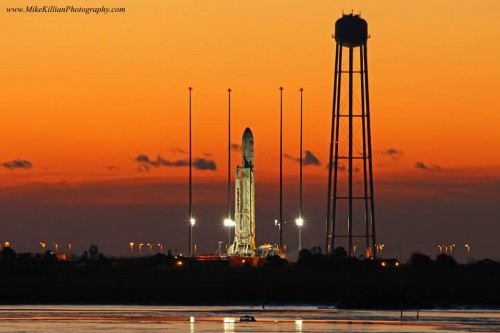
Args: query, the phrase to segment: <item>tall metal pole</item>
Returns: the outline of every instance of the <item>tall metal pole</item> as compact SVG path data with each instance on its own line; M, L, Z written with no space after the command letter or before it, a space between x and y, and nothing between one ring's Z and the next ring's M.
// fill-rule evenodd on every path
M299 250L299 254L300 256L300 252L302 248L302 226L300 226L298 227L299 231L298 229L299 235L298 240L299 245L298 246Z
M302 124L303 120L303 108L302 110L303 102L303 88L300 88L300 141L300 165L299 178L300 176L299 183L299 190L300 194L299 207L299 218L302 218L302 200L303 196L302 193L303 188L302 185L302 180L303 158L303 147L302 143L303 137L303 128Z
M191 98L193 87L188 87L189 93L189 256L192 256L192 230L193 226L192 203L192 142L191 107Z
M303 191L302 182L303 157L303 147L302 143L303 137L303 107L303 88L299 88L300 94L300 158L299 181L299 218L302 224L302 212L303 196L302 189ZM301 239L302 227L303 226L299 225L299 252L302 248L302 243Z
M349 47L349 92L348 90L349 98L349 149L349 157L348 161L349 165L348 176L348 197L349 195L348 206L349 211L348 214L348 228L349 248L348 253L350 258L353 254L352 240L353 236L353 170L353 47Z
M280 217L279 222L280 238L279 240L280 254L283 254L283 208L282 187L282 117L282 105L283 87L281 86L279 90L280 90Z
M232 91L229 87L228 92L228 174L227 193L228 215L227 219L232 221L231 216L231 211L230 194L231 174L230 176L231 170L231 91ZM231 227L232 226L228 225L228 247L231 243Z

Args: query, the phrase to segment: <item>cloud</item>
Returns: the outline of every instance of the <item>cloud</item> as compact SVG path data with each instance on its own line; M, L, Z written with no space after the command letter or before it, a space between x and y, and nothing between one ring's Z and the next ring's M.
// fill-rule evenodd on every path
M158 167L162 166L171 167L184 167L189 165L189 160L185 159L177 160L165 160L162 156L158 155L156 160L150 159L147 155L139 154L134 160L138 163L139 171L149 171L153 167ZM194 169L203 170L216 170L216 165L215 161L202 158L195 158L193 162Z
M414 166L415 166L415 168L424 170L429 171L437 171L441 170L441 167L437 165L427 165L423 162L421 162L417 161Z
M347 170L347 168L344 164L340 163L339 163L338 167L338 171L343 172ZM332 165L332 171L334 171L335 167L335 163L333 160ZM328 171L329 166L330 165L326 164L326 168ZM355 170L356 172L356 169Z
M403 152L404 151L393 148L387 148L383 150L382 153L389 156L394 159L397 160L402 156Z
M309 165L317 165L315 166L321 165L321 163L317 157L310 151L309 150L305 150L305 154L303 162L304 166Z
M149 170L151 166L157 166L156 163L156 162L150 160L148 156L146 155L142 155L140 154L133 160L136 161L138 165L138 169L141 171L142 170Z
M311 165L321 165L321 163L317 157L311 151L307 150L304 151L303 164L304 166ZM298 158L292 155L286 153L282 156L288 159L292 160L296 162L300 162L300 158Z
M2 165L3 167L11 170L18 169L30 169L32 168L32 164L30 161L24 160L11 160L13 161L8 161L3 163Z
M170 152L174 153L175 154L187 154L187 152L183 149L179 147L173 146L172 146L168 148Z
M156 159L157 160L150 159L147 155L139 154L134 160L137 162L140 170L150 170L151 167L158 167L163 166L176 167L187 166L189 162L187 161L189 160L178 160L172 161L166 160L162 157L159 154Z
M241 152L242 150L242 146L238 144L232 143L231 142L230 147L232 151Z
M209 160L202 158L196 158L194 161L194 165L196 169L201 170L208 170L215 171L216 169L216 165L214 161L213 160Z

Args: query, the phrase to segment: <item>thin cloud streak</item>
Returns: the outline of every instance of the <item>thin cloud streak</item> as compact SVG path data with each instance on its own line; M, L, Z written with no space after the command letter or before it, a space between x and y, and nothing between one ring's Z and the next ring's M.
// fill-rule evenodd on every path
M441 169L442 168L438 165L427 165L423 162L417 161L414 166L415 168L427 171L440 171Z
M304 153L303 160L303 164L304 166L313 165L317 166L321 165L321 163L317 157L309 150L305 150ZM288 159L292 160L296 162L300 162L300 158L298 158L292 155L286 153L282 156Z
M21 169L31 169L33 166L31 162L26 160L15 159L15 160L5 162L1 165L5 168L10 169L8 170Z
M241 152L242 150L242 146L239 144L232 143L231 142L230 147L232 151Z
M399 150L394 148L387 148L382 151L382 154L389 156L394 159L397 160L403 155L403 150Z
M304 162L304 166L309 165L313 165L317 166L321 165L321 163L317 157L311 151L307 150L305 150L305 154L303 164Z
M148 171L152 168L165 167L184 167L189 165L189 160L185 159L177 160L169 160L165 159L160 155L157 156L156 161L143 154L138 154L134 160L138 165L139 171ZM195 158L193 162L195 169L201 170L205 170L216 171L216 164L214 160L207 159L203 158Z
M168 148L171 153L178 154L187 154L187 152L183 149L179 147L173 146Z

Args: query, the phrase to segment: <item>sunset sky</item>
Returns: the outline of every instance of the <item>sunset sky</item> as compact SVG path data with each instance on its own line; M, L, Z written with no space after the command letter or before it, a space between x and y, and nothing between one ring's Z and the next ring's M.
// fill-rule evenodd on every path
M279 86L284 86L284 154L285 221L294 221L298 211L299 87L304 89L304 148L321 163L304 167L304 246L323 246L328 152L332 102L335 20L352 10L368 21L368 48L378 242L386 244L386 256L407 256L415 250L436 256L438 244L456 244L457 259L465 258L464 244L471 243L472 257L500 259L500 144L498 91L500 84L500 42L499 0L469 2L418 0L350 1L238 0L65 1L63 5L125 7L126 13L91 14L63 13L7 13L5 8L49 4L23 0L1 0L0 17L0 112L0 241L10 241L16 251L39 251L38 242L72 244L78 254L95 242L105 254L120 255L127 251L129 242L156 242L185 253L187 249L188 149L188 86L193 87L193 157L201 160L193 175L193 210L198 222L193 235L201 253L215 252L219 240L227 241L227 233L222 224L226 212L227 142L227 88L232 88L232 143L240 144L244 128L251 127L255 138L255 155L257 244L278 242L278 232L273 222L279 213ZM291 254L297 248L297 229L290 223L285 226L285 241ZM136 162L139 155L155 162L159 158L182 166L160 166ZM241 154L235 150L232 154L232 168L241 163Z

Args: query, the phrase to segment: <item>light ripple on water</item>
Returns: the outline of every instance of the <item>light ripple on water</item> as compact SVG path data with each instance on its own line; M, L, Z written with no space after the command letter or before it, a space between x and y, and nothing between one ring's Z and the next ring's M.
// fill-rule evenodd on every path
M268 306L264 309L260 307L242 306L203 306L197 307L175 306L92 306L88 305L40 306L0 306L0 332L22 333L26 332L51 333L68 332L77 333L100 332L112 333L125 332L151 332L200 333L223 332L227 333L248 332L353 332L500 332L500 311L491 309L457 310L440 310L420 311L417 321L417 311L405 311L401 320L399 311L357 311L339 310L329 307L303 306ZM239 317L246 314L254 316L258 322L239 322ZM195 316L195 323L189 323L190 316ZM228 322L224 322L224 318L228 318Z

